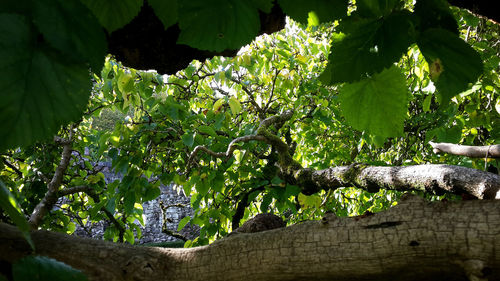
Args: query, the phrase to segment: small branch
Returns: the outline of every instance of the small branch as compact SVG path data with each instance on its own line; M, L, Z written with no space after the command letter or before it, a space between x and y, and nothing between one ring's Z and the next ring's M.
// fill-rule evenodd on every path
M3 163L8 167L12 169L18 176L18 177L22 178L23 176L22 172L16 167L12 164L6 159L2 157Z
M223 158L227 159L231 157L233 155L234 151L236 148L236 144L240 142L248 142L254 140L265 141L265 138L263 136L255 135L249 135L247 136L239 137L235 139L229 144L226 152L215 152L209 149L204 146L199 145L195 147L195 148L191 153L189 157L188 164L191 163L199 151L203 151L208 154L214 157L219 158Z
M440 143L428 142L433 148L433 152L437 154L440 153L446 153L474 158L500 158L500 145L478 146L474 146L460 145L449 143Z
M32 228L33 229L37 229L43 218L47 213L48 211L52 209L58 198L57 193L62 182L63 176L66 171L69 164L71 158L72 146L73 131L74 127L70 125L69 135L67 139L64 139L56 136L54 139L55 142L63 145L63 149L60 162L56 169L55 173L50 181L47 185L48 189L43 199L38 203L30 217L29 222Z

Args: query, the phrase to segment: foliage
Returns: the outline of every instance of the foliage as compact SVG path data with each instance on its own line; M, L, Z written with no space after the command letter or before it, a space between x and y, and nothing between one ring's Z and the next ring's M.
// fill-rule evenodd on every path
M71 267L63 263L47 257L41 256L27 256L14 263L12 267L13 281L37 281L50 280L59 281L68 280L83 281L87 280L86 276L82 272Z
M96 73L100 70L106 51L106 31L110 33L129 23L140 11L144 0L109 1L83 0L79 1L45 0L41 1L27 0L20 1L8 0L0 9L0 23L3 28L0 43L0 58L3 63L0 68L0 87L2 95L0 110L0 150L31 144L35 141L48 139L64 124L78 120L85 108L92 83L87 67ZM317 0L304 2L288 0L276 2L291 18L303 23L315 24L334 21L338 24L336 34L330 44L329 64L320 79L327 84L353 83L368 79L397 63L409 48L416 43L430 66L431 77L437 88L440 103L445 107L451 98L463 91L482 74L483 66L479 54L458 37L458 29L451 10L445 0L418 0L414 7L406 1L356 1L355 5L345 0ZM173 0L165 1L147 0L166 29L177 22L180 29L178 44L184 44L204 50L217 51L236 49L251 42L259 32L260 25L259 12L269 13L273 5L271 0L224 1L218 0L205 1L199 0L185 2ZM408 92L401 87L395 87L378 103L373 105L372 109L379 109L395 117L397 129L389 129L379 117L370 121L365 116L358 122L346 119L355 128L380 137L400 136L405 115L400 102L393 106L385 102L396 94L405 97ZM347 116L355 115L352 107L344 105L356 103L356 95L346 95L352 98L340 99ZM386 72L387 80L398 80L398 85L402 85L401 74L394 71ZM366 95L384 95L382 91L369 87L364 90ZM127 76L123 76L122 86L127 87ZM15 115L14 122L7 122Z
M304 167L319 169L358 162L374 165L403 165L444 162L482 168L485 162L453 156L435 156L427 145L429 140L486 145L500 141L500 122L498 26L458 9L451 9L441 1L421 0L413 7L399 1L358 1L333 17L323 14L325 1L308 1L304 7L281 1L284 10L303 24L290 20L285 31L254 38L256 10L268 10L268 1L237 2L234 15L248 11L248 17L234 17L232 25L219 24L223 30L210 30L210 24L193 24L188 12L203 11L207 17L201 23L208 21L219 1L194 1L180 6L177 15L183 34L182 41L206 49L235 48L247 43L234 58L215 57L203 62L195 61L174 76L128 68L108 56L100 73L92 67L94 85L90 98L73 103L86 102L73 118L54 117L52 132L39 125L32 134L48 136L58 130L57 136L67 140L73 131L71 162L64 174L60 192L63 199L44 219L42 228L72 233L76 224L106 220L111 222L104 235L107 240L133 242L142 235L136 222L143 223L142 203L159 196L159 185L174 183L179 192L190 196L195 215L188 219L201 227L200 236L185 246L205 244L232 231L238 223L260 212L270 212L282 215L289 223L318 218L326 212L334 212L341 216L362 215L365 211L378 212L396 203L400 193L384 190L373 194L351 187L305 195L301 186L282 177L276 166L279 160L277 148L256 140L238 143L232 157L218 158L205 152L190 158L196 147L203 146L215 152L224 152L234 139L255 134L264 119L292 110L293 116L282 125L269 128L268 132L286 144L296 162ZM29 215L47 191L47 185L60 160L62 144L51 141L41 141L29 146L8 150L2 155L0 177L18 202L25 215ZM31 22L16 9L0 8L0 20L12 26L21 40L4 50L18 50L21 44L32 53L49 50L63 54L67 45L77 50L82 41L70 42L49 36L52 30L43 23ZM100 1L83 1L107 30L117 29L133 17L138 1L125 1L114 20L109 19ZM110 161L114 171L124 176L122 180L105 182L99 162ZM13 148L41 138L6 137L7 143L0 146ZM46 31L45 46L41 51L30 45L32 36ZM39 106L43 116L54 107L67 109L68 99L55 99L59 104ZM64 76L83 71L78 60L77 65L65 64ZM160 3L149 1L166 25L173 23L162 16ZM335 24L307 25L316 19L337 20ZM242 26L240 19L249 22L248 30L231 29L233 25ZM72 5L46 0L60 9L71 9ZM26 122L17 124L23 133L30 134ZM82 51L78 57L90 62L90 53ZM1 88L16 77L4 75ZM224 34L221 38L203 38L203 34ZM28 101L35 92L22 92ZM64 88L56 85L54 94L68 96L57 91ZM0 58L9 57L7 52L0 51ZM427 194L433 201L444 198ZM59 127L71 120L76 121L69 126ZM345 1L331 1L341 7ZM230 7L223 0L226 14ZM7 117L2 109L0 120ZM53 57L62 61L66 56ZM62 194L74 188L74 193ZM426 11L433 11L430 19ZM91 89L80 85L78 89ZM8 70L2 66L2 74Z

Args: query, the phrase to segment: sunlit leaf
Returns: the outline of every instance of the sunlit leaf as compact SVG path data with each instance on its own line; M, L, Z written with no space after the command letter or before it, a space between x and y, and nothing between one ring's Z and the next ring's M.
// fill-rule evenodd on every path
M372 134L384 137L393 137L402 135L408 100L408 90L406 84L406 79L397 67L393 67L371 77L352 84L347 84L340 89L340 105L343 113L348 123L355 128L361 131L367 131Z
M241 105L239 101L235 97L231 97L228 102L231 109L231 113L232 111L233 115L235 115L239 114L241 111Z

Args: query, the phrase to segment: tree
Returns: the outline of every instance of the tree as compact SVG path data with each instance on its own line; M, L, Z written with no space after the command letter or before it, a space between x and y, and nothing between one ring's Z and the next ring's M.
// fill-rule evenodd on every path
M361 1L352 7L343 1L313 1L310 8L279 1L280 8L302 24L290 21L284 31L255 39L233 58L216 57L203 61L194 61L173 76L128 68L108 56L101 72L93 75L93 89L86 108L76 121L62 128L54 139L8 151L2 154L4 193L2 207L12 216L3 220L18 223L39 254L59 259L97 279L116 280L164 278L180 280L206 278L217 280L241 279L250 275L257 280L305 278L312 279L432 279L448 277L455 280L494 277L499 269L496 250L498 227L496 216L497 201L455 201L459 198L498 199L499 176L475 169L483 167L483 161L453 156L441 158L433 153L427 141L488 145L497 142L498 122L494 122L499 87L497 37L492 31L499 27L464 10L451 9L442 1L420 1L414 7L398 1L384 2ZM106 239L133 243L141 231L134 222L143 220L141 203L156 197L161 183L176 183L180 191L190 196L195 215L182 221L200 225L200 237L186 243L186 247L210 244L206 247L177 250L163 250L81 240L44 231L28 232L28 227L71 233L78 221L110 220ZM186 11L209 11L204 0L179 7L180 41L217 52L247 44L258 32L258 25L252 24L250 35L222 24L228 33L201 40L198 32L211 18L203 18L193 26ZM36 5L26 10L14 8L0 18L16 29L4 28L6 36L29 27L31 33L41 32L51 47L64 52L63 35L56 40L42 17L47 11ZM272 212L285 218L291 226L261 233L227 235L244 221L259 212ZM31 252L21 233L6 225L0 226L2 260L11 263ZM80 48L86 42L69 40L84 62L96 69L99 43ZM264 12L272 10L269 2L235 2L236 12L251 11L244 19L254 24L258 7ZM106 183L96 163L108 158L114 169L124 175L124 180ZM114 128L98 126L101 112L122 112ZM28 45L37 67L46 68L47 59L60 60ZM84 8L77 2L46 1L47 7L67 11ZM124 23L108 22L92 1L84 1L109 31ZM84 75L61 62L54 69L60 74L66 70L72 80ZM410 190L435 202L431 204L407 195L400 200L401 192ZM29 138L25 143L14 137L5 143L5 148L26 144L40 137ZM67 119L56 117L55 132ZM318 23L337 18L338 26ZM24 214L19 214L11 202L18 201ZM419 264L422 271L410 270L409 265ZM29 215L29 226L23 224L23 215ZM5 44L12 53L19 45ZM458 165L420 165L441 162ZM312 218L320 221L291 224ZM220 11L232 8L221 2ZM61 205L56 202L62 196L67 200ZM396 204L390 211L378 213ZM71 257L64 249L71 247Z

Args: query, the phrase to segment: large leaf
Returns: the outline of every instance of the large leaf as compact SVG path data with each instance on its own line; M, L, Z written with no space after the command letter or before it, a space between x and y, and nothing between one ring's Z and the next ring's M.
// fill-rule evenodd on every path
M452 13L448 3L446 0L418 0L415 6L415 14L418 20L418 28L420 31L424 31L430 28L441 28L446 29L458 35L458 25Z
M401 4L402 0L357 0L356 3L357 8L356 10L359 15L365 17L377 17L384 16L389 14L396 8Z
M1 14L0 19L0 151L9 148L27 145L37 140L45 139L54 135L61 125L78 119L86 107L91 88L91 83L88 69L85 64L75 64L68 62L64 56L51 50L51 48L41 42L33 41L36 35L24 17L16 15Z
M318 18L320 22L325 22L332 21L343 18L347 15L347 8L348 0L311 0L307 1L299 0L279 0L278 2L285 13L289 16L295 20L304 24L308 24L308 18L309 12L315 13Z
M26 218L23 214L19 205L15 199L13 195L0 179L0 208L4 210L5 212L21 231L23 235L33 249L35 247L30 235L30 227Z
M444 29L428 29L419 36L417 43L419 48L429 65L430 76L438 89L441 103L445 104L454 96L467 89L471 83L474 83L483 72L483 64L480 55L469 45L456 35L449 31Z
M88 279L82 272L71 267L59 261L43 256L27 256L13 264L12 268L13 280L18 281L43 281L47 280L56 281L65 281L69 280L76 281L83 281Z
M332 43L332 48L327 67L324 72L320 77L322 81L328 84L332 84L340 82L351 82L359 80L366 76L380 71L385 68L389 67L400 58L414 40L411 21L411 15L407 12L397 12L381 19L367 20L356 23L350 22L349 30L349 34Z
M181 44L186 44L199 49L215 51L221 51L227 49L238 49L242 46L252 41L258 33L260 27L259 20L258 10L250 1L232 0L194 0L190 1L185 1L181 4L179 12L179 24L181 31L177 42Z
M340 107L348 123L353 127L361 131L366 131L374 135L385 137L393 137L402 135L403 132L404 120L406 116L408 99L408 91L405 77L396 66L394 66L371 77L352 84L347 84L340 89Z
M97 20L85 6L78 1L54 0L39 0L34 1L33 20L49 44L73 59L79 62L89 62L93 71L97 73L101 71L106 53L106 39L102 28Z
M143 0L108 0L104 1L100 0L81 0L94 14L98 19L102 26L104 26L110 33L130 22L139 12L143 4Z
M161 21L164 27L167 28L174 24L178 21L178 0L148 0L149 5L153 8L155 14Z

